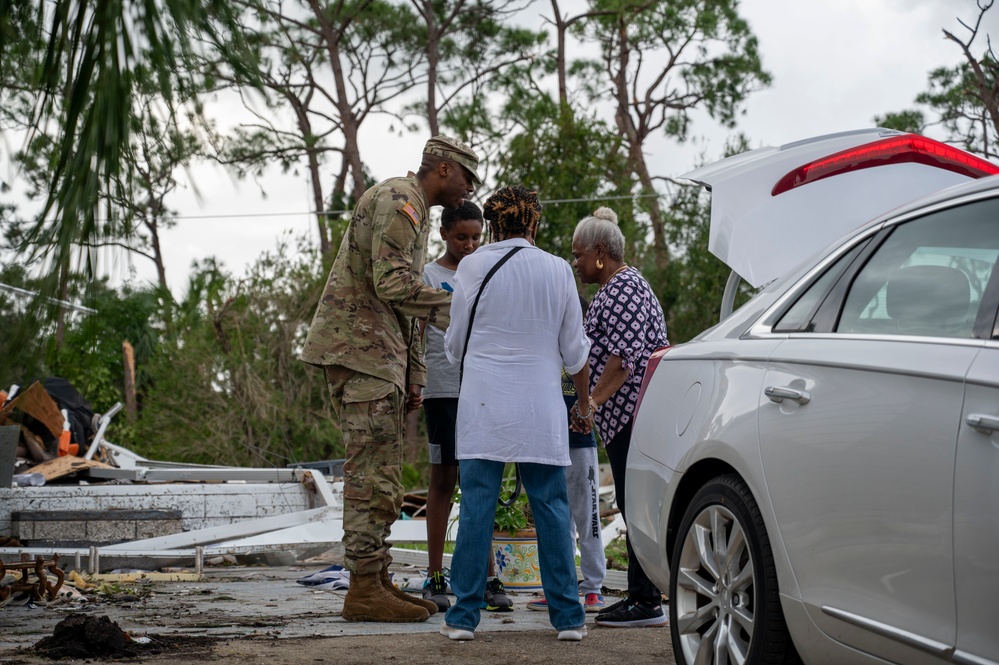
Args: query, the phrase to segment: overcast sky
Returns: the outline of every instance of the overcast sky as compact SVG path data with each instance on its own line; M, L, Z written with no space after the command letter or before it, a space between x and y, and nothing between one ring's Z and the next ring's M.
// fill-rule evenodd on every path
M927 74L935 67L957 64L962 57L956 44L943 39L943 27L963 38L966 33L956 20L973 21L978 14L975 0L742 0L742 11L759 40L765 68L774 76L771 88L751 95L737 127L749 137L752 146L776 145L827 133L873 126L873 116L912 107L915 96L926 88ZM314 234L308 180L302 175L269 174L262 180L269 196L261 198L258 186L250 182L236 183L222 169L198 168L195 173L202 199L197 201L191 189L181 192L169 203L182 217L163 239L168 279L175 294L182 292L191 261L215 254L233 273L242 274L247 264L274 246L279 235L287 229ZM690 169L700 154L712 160L719 157L730 132L716 127L706 117L693 126L694 140L680 150L665 141L649 150L654 173L673 176ZM385 140L385 128L372 124L362 133L363 153L377 180L402 174L418 165L419 152L425 137L414 137L371 150ZM130 271L127 258L119 254L104 265L117 277L127 279ZM132 258L134 274L141 280L154 280L151 262ZM988 16L992 25L999 24L999 7Z

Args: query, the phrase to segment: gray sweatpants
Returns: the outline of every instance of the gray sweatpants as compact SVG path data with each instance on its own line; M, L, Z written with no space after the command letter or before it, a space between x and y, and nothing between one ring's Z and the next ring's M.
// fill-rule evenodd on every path
M571 466L566 469L570 513L574 533L577 538L580 555L580 567L583 579L579 586L579 594L600 593L606 572L606 559L602 542L599 509L599 480L597 447L570 448Z

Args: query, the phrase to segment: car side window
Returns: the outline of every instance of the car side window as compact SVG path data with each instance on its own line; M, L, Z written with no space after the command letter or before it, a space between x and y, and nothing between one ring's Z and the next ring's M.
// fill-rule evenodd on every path
M855 259L867 244L862 241L834 262L822 275L817 278L782 316L774 327L773 332L783 333L798 332L814 332L814 315L840 276Z
M988 200L944 210L897 226L856 275L848 291L836 330L840 333L929 336L970 339L982 297L999 257L999 200Z

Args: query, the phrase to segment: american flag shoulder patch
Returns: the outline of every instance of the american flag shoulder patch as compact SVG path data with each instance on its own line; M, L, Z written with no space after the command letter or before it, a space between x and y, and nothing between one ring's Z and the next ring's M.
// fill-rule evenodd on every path
M412 223L415 227L419 228L420 224L420 215L410 202L408 202L399 210L403 213L407 215Z

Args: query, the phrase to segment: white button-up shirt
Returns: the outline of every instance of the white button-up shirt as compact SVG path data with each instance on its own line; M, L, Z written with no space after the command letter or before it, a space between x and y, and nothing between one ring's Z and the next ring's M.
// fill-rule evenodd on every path
M486 273L515 245L524 247L497 270L480 297L465 358L456 425L457 459L486 459L498 461L540 463L561 466L569 466L568 421L561 388L561 370L563 365L571 375L582 369L587 360L590 343L583 329L581 308L571 267L565 260L531 246L527 239L515 238L483 246L460 262L455 276L450 325L445 332L445 350L451 363L461 362L472 307Z

